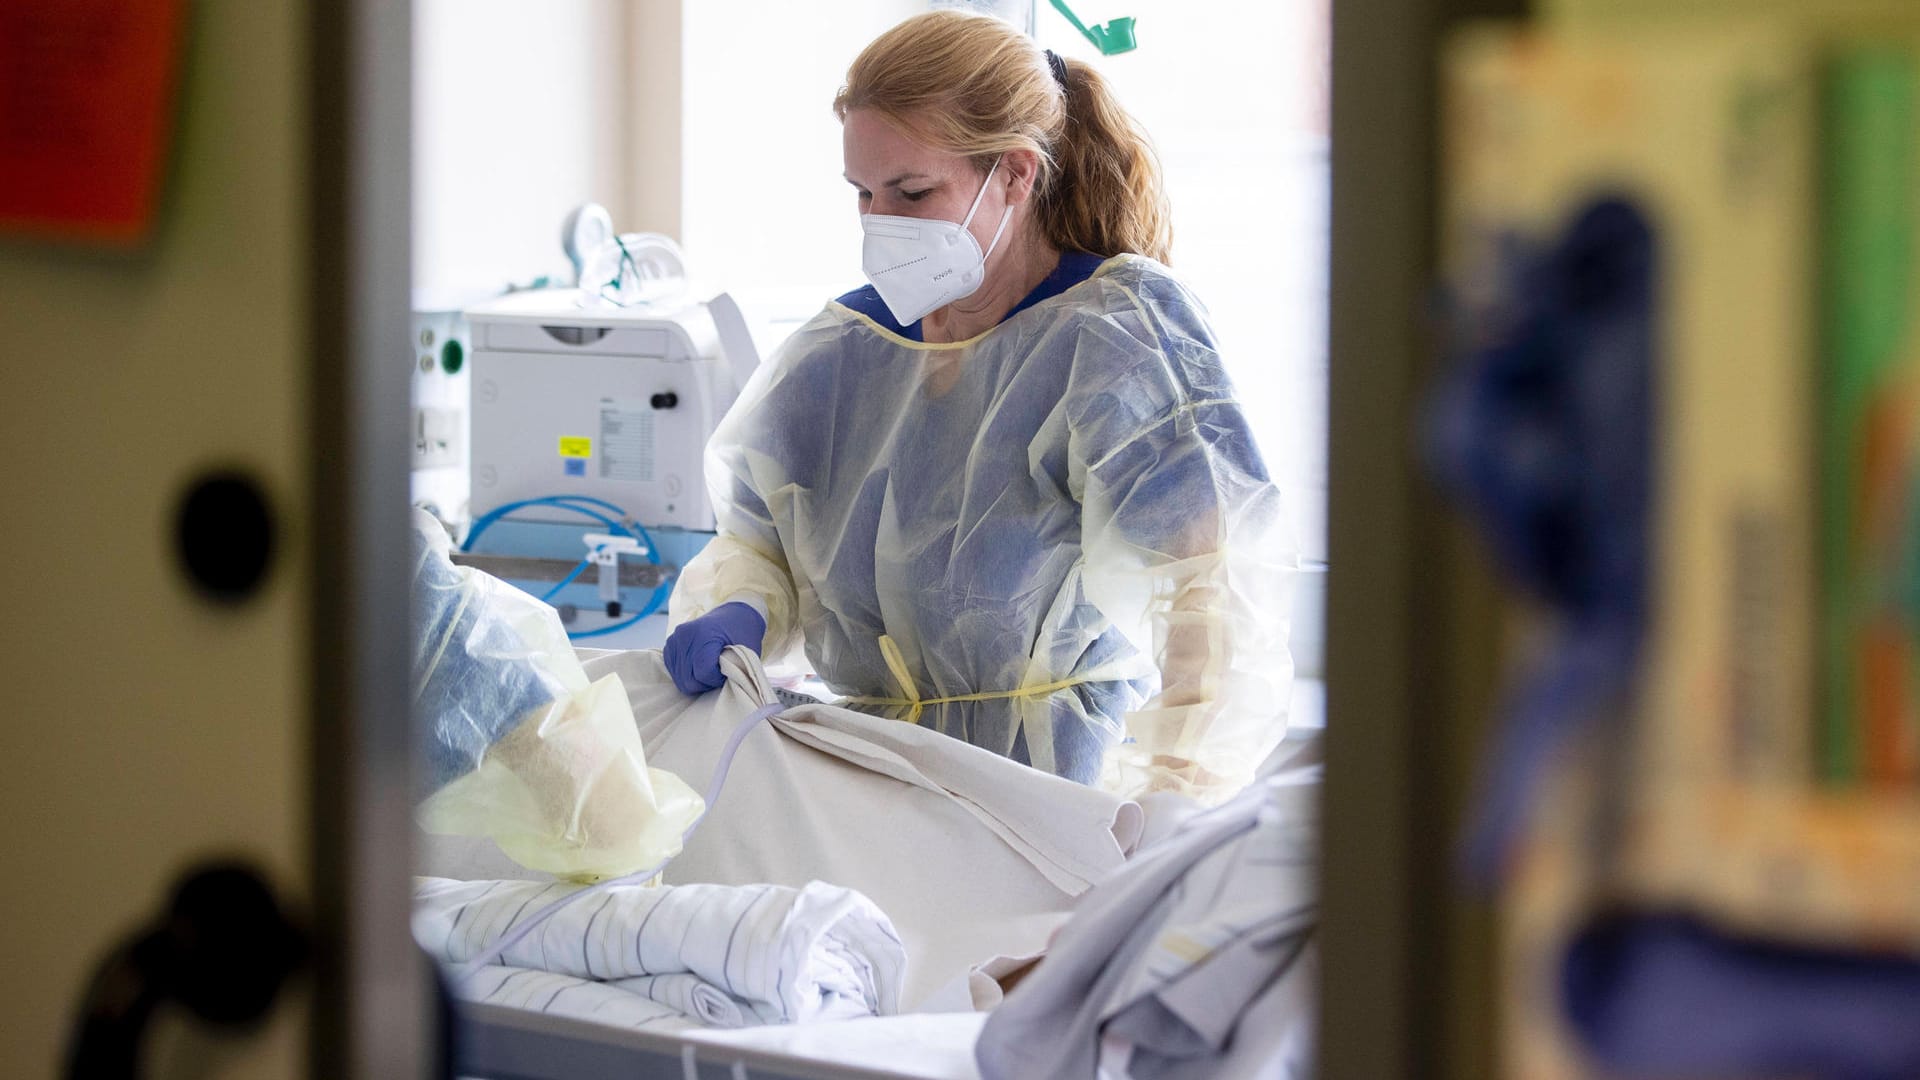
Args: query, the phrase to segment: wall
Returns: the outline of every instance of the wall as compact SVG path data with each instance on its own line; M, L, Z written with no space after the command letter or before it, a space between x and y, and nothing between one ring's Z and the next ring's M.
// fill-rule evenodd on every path
M558 244L562 221L568 210L585 201L606 203L621 228L632 229L625 105L634 72L621 53L633 7L622 0L416 0L414 7L414 288L425 303L470 300L543 274L571 272Z
M764 314L810 316L830 297L864 283L860 263L861 239L853 190L843 178L841 126L829 107L851 61L870 40L901 19L928 9L924 0L846 0L826 19L815 4L684 4L684 75L683 238L691 259L716 277L717 284L745 295Z

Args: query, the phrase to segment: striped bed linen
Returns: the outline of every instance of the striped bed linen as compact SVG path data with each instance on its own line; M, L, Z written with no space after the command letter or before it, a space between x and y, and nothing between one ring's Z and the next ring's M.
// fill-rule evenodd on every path
M798 889L774 885L617 886L562 909L504 955L501 965L455 975L455 991L465 999L650 1030L802 1023L897 1013L906 960L904 947L887 917L860 893L813 881ZM413 935L441 963L464 965L534 912L580 886L564 883L415 879Z

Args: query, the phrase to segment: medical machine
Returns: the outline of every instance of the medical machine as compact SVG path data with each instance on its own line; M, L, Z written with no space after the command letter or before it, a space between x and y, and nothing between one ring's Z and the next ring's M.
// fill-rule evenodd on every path
M625 305L609 301L605 290L551 289L515 293L466 309L470 338L469 528L462 559L555 603L575 638L616 633L662 607L672 573L711 539L716 522L702 474L705 444L758 363L758 354L737 304L724 292L704 302L667 291ZM658 643L630 636L600 644L639 646Z
M621 505L645 524L711 531L715 521L701 476L705 441L758 361L745 332L725 350L715 309L723 306L739 317L728 296L667 311L581 307L576 289L516 293L468 310L473 339L471 507L476 518L504 503L564 493L599 498Z
M410 347L405 354L410 368L410 424L411 502L446 522L465 521L468 484L468 423L471 341L465 317L457 306L415 304L411 322Z

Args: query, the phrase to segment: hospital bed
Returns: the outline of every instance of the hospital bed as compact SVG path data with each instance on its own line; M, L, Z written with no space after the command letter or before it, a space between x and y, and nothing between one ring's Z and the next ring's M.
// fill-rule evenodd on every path
M1188 801L1120 800L920 728L839 709L773 687L751 652L730 650L725 688L693 699L675 690L656 651L580 652L586 679L620 678L650 766L695 779L712 774L734 729L748 732L734 760L735 774L663 876L669 886L799 890L823 883L853 892L890 927L885 934L906 965L894 969L895 1001L875 1015L810 1022L679 1030L676 1015L662 1031L645 1016L625 1027L588 1021L577 1001L605 991L588 985L551 1013L562 993L526 992L540 978L628 979L659 967L596 972L586 953L604 957L585 904L575 907L585 937L561 938L555 956L580 956L586 972L546 965L546 939L536 936L540 959L505 960L519 980L511 994L483 992L483 978L464 985L452 1039L457 1075L489 1080L618 1077L871 1077L901 1080L970 1080L980 1075L973 1051L1000 989L993 976L1049 949L1089 889L1124 876L1130 858L1199 810ZM507 891L545 891L509 881L542 879L512 863L483 836L422 836L420 869L424 894L503 912L460 921L418 908L415 927L437 926L442 963L466 964L477 954L452 952L455 940L515 930L521 912L538 910ZM615 936L612 914L600 921L599 939L645 941ZM712 941L726 940L730 961L737 956L724 919ZM660 905L657 892L633 888L634 902Z
M1002 1010L1021 1009L1019 1020L1003 1026L997 1049L981 1038L990 1018L981 1012L911 1013L815 1023L661 1033L627 1030L532 1011L488 1005L465 1006L455 1039L457 1075L496 1080L550 1080L609 1077L703 1078L710 1080L833 1078L887 1080L978 1080L981 1061L997 1057L1000 1076L1020 1075L1030 1052L1038 1075L1094 1075L1089 1055L1081 1054L1079 1069L1063 1070L1057 1047L1036 1046L1083 1036L1016 994ZM1188 820L1187 830L1143 854L1123 873L1084 898L1076 917L1058 936L1055 962L1086 971L1087 926L1141 916L1126 896L1190 894L1166 905L1274 908L1257 919L1267 928L1289 925L1288 961L1256 975L1264 1008L1235 1020L1233 1039L1246 1040L1254 1051L1222 1053L1219 1075L1243 1078L1312 1075L1317 973L1311 860L1289 858L1282 836L1317 831L1309 805L1317 800L1317 783L1290 779L1315 771L1317 738L1310 736L1285 751L1294 760L1262 781L1283 798L1260 800L1262 825L1239 831L1232 807ZM1207 942L1222 955L1234 951L1227 939L1250 937L1248 924L1208 913L1203 918L1163 921L1147 935L1160 941ZM1058 978L1046 993L1071 1013L1085 1001L1111 1001L1114 985L1104 970L1089 983ZM1241 838L1173 871L1180 839L1224 824ZM1231 1000L1232 972L1204 983L1197 1000L1221 1003ZM1177 977L1153 992L1153 1006L1183 1010ZM1026 979L1024 995L1055 970L1045 963ZM1107 953L1096 935L1097 966L1105 966ZM1178 1066L1172 1075L1215 1075ZM1103 1047L1100 1076L1137 1074L1107 1071ZM1122 962L1123 978L1142 969Z
M885 1080L976 1080L981 1074L974 1055L989 1016L982 1012L917 1012L810 1023L662 1032L627 1029L525 1009L488 1004L461 1005L454 1042L457 1075L488 1080L570 1080L605 1077L722 1078L837 1078ZM1299 1068L1310 1069L1314 961L1309 959L1274 977L1273 985L1287 984L1281 1026L1294 1028L1287 1057ZM1288 743L1276 757L1310 765L1317 757L1317 737L1310 733ZM1259 884L1252 894L1257 904L1284 905L1289 888ZM1295 890L1295 921L1312 919L1311 889ZM1162 820L1142 824L1143 844L1175 827ZM1311 812L1283 815L1295 832L1311 832ZM1216 882L1189 878L1190 891L1220 897ZM1271 844L1231 853L1236 865L1247 864L1246 852L1279 853ZM1144 867L1158 849L1149 849L1126 868L1131 872ZM1312 801L1312 790L1300 786L1295 795ZM1245 906L1249 895L1243 886L1239 902ZM1058 940L1066 948L1065 930Z
M803 886L812 877L860 890L892 914L922 976L907 980L902 1005L920 1007L936 985L966 974L969 959L1039 951L1081 890L1120 866L1144 826L1139 808L913 727L868 720L886 738L861 739L861 718L834 710L799 733L823 745L810 748L772 722L742 743L731 780L682 854L667 869L667 884ZM620 1028L501 1005L463 1003L456 1045L461 1075L487 1078L709 1075L685 1070L685 1060L721 1062L710 1075L915 1077L924 1080L975 1077L971 1050L985 1016L978 1012L917 1013L805 1024L661 1033ZM772 688L750 653L731 657L728 687L692 700L674 690L655 651L585 652L588 676L619 675L629 694L650 765L696 778L709 772L735 717L777 698L803 707L808 699ZM434 878L500 881L541 877L516 867L482 837L421 836L421 871ZM947 863L930 868L923 888L898 872L935 834L950 842ZM866 800L885 800L920 830L905 830L851 810ZM991 902L951 899L971 874L996 883ZM1083 823L1066 829L1026 823L1059 806ZM792 813L769 813L816 789L833 789ZM849 745L853 757L888 757L892 766L854 765L835 748ZM969 996L948 992L944 1007L966 1009Z
M484 1080L576 1080L618 1077L640 1080L976 1080L978 1074L971 1053L985 1014L910 1014L799 1027L745 1029L726 1033L708 1032L664 1035L633 1031L499 1006L464 1006L455 1036L456 1075Z

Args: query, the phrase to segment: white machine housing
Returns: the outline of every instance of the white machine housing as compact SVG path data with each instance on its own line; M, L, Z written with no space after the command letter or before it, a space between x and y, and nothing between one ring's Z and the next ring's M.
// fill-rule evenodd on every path
M411 502L428 508L443 520L464 521L470 483L469 464L470 337L463 314L458 308L415 306L411 326L412 344L405 354L410 370Z
M702 473L705 444L759 360L737 306L727 294L666 309L583 306L577 289L517 292L466 311L471 337L471 513L476 518L508 502L564 494L594 497L616 504L645 526L712 531L716 522Z

